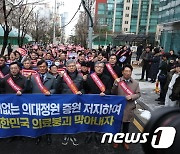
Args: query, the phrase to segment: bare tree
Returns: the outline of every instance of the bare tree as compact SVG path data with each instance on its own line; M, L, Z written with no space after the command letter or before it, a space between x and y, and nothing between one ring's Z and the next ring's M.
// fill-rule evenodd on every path
M32 5L32 4L34 5L43 1L44 0L38 0L33 2L29 2L26 0L26 2L23 0L0 0L1 2L0 9L1 15L2 13L1 23L0 23L4 31L3 44L2 50L1 51L1 55L3 55L5 51L6 47L8 43L8 38L9 34L12 29L13 23L12 24L13 19L13 15L15 12L15 10L21 7L23 7L27 5Z
M38 10L35 14L34 12L33 19L34 17L33 22L33 24L31 28L31 32L32 36L35 40L37 42L42 42L46 43L45 42L49 43L51 42L52 44L53 40L53 16L51 13L49 17L46 17L40 16L40 12ZM55 29L56 27L56 37L59 38L60 38L61 32L60 27L56 26Z
M88 30L87 23L87 17L85 13L83 12L82 12L79 17L79 19L75 27L75 37L73 37L75 45L76 44L80 44L84 46L85 48L87 45L87 41L86 43Z
M35 14L34 12L33 19L31 29L31 34L33 38L34 38L36 42L40 42L41 41L46 42L52 38L52 32L50 32L52 28L51 20L46 17L40 17L39 12L38 10Z
M15 26L18 30L18 43L19 47L23 47L22 46L24 42L24 39L28 31L29 24L30 24L33 19L32 17L33 15L33 11L35 7L35 6L32 5L31 7L28 5L21 5L14 11L13 16L13 26ZM23 4L27 4L27 0L26 2Z
M1 51L1 55L4 55L5 50L8 43L8 38L9 34L12 29L12 22L10 20L11 14L17 6L21 4L22 2L23 1L19 1L19 3L15 4L14 5L12 1L2 0L2 13L3 23L1 23L1 25L4 31L3 44L2 50Z

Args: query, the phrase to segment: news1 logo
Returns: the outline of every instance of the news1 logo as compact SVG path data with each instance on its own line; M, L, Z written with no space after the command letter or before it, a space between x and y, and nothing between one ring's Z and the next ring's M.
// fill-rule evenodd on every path
M175 128L171 127L161 127L157 128L154 132L154 134L152 138L151 144L153 148L161 148L163 149L168 148L173 144L176 132ZM158 134L160 131L160 137L158 140ZM158 144L156 144L156 141L158 141Z
M171 127L159 127L154 131L152 139L151 144L152 147L158 149L164 149L168 148L173 144L176 133L176 132L175 128ZM118 143L124 143L122 142L129 143L145 143L147 142L147 138L149 135L149 133L125 133L117 133L114 135L111 133L105 133L102 138L101 143L105 143L106 139L106 137L110 137L108 139L108 143L113 143L111 142Z

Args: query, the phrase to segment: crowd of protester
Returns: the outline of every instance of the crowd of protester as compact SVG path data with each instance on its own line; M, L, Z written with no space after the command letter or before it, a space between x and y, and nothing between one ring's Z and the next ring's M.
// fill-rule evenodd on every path
M104 47L100 47L98 50L92 49L94 50L85 49L80 46L66 45L55 45L57 46L49 45L45 46L41 45L25 45L24 47L12 52L8 52L8 55L0 56L0 94L6 94L15 93L18 95L25 93L42 93L46 95L57 94L98 94L102 96L107 95L119 95L126 96L127 101L129 102L125 109L123 121L123 132L128 132L129 126L129 122L131 122L133 118L133 110L135 109L135 105L134 101L140 97L140 91L138 82L131 78L133 68L131 65L131 60L132 52L129 46L124 46L104 49ZM137 56L137 60L142 59L142 75L140 80L143 80L146 72L146 81L150 80L153 84L158 79L160 82L160 87L161 89L160 96L157 100L160 104L175 105L177 100L179 100L180 92L179 84L180 76L179 78L180 70L180 57L176 56L173 51L166 53L161 49L148 46L144 50L142 45L138 47ZM78 141L75 135L64 135L63 145L67 145L70 140L74 145L78 145ZM132 89L133 94L126 94L118 84L122 80ZM99 133L91 134L88 134L85 142L90 142L93 136L97 142L99 139ZM101 81L103 86L99 87L94 80L97 77ZM51 135L47 134L47 141L49 145L51 142ZM36 140L36 144L40 143L41 138L39 136ZM71 79L73 83L68 84L67 78ZM74 86L76 87L74 91L69 86ZM127 144L124 144L125 148L129 148ZM113 147L117 147L116 143Z
M158 104L168 106L176 106L180 99L180 85L179 81L180 69L180 54L176 55L174 51L170 50L168 53L163 51L163 48L156 48L152 49L148 45L142 53L140 57L142 60L141 64L142 66L142 72L140 81L143 81L145 73L146 73L146 79L144 80L154 83L159 80L160 86L160 97L154 101L158 101ZM139 56L138 54L137 57Z

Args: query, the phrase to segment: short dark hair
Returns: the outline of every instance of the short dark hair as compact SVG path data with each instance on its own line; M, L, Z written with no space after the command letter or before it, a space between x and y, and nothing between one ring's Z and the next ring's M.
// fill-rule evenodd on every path
M85 55L84 56L86 55L84 53L80 53L79 56Z
M92 56L92 52L88 52L87 55L91 54Z
M90 66L89 62L83 61L81 64L81 66L90 67Z
M54 64L53 63L50 67L50 69L54 66L58 68L59 67Z
M48 65L48 64L45 60L41 59L43 60L38 61L37 66L38 66L44 63L45 63L47 67Z
M117 59L116 53L115 55L114 53L110 55L109 58L112 56L115 56Z
M146 50L147 48L151 49L151 47L150 46L146 46Z
M2 55L0 55L0 58L3 58L6 62L6 57Z
M176 63L175 65L175 69L177 67L180 67L180 63Z
M11 67L13 65L17 64L17 65L21 70L21 63L17 62L14 62L10 63L9 67Z
M155 48L154 51L155 54L160 52L159 48Z
M162 57L166 57L168 59L169 58L169 54L168 53L164 53L163 55L162 53Z
M60 55L63 54L67 54L67 51L63 51Z
M98 51L98 55L101 54L104 58L105 54L103 51L102 51Z
M122 71L124 71L126 67L130 68L132 72L133 70L133 68L130 64L126 64L122 67Z
M82 54L82 51L79 50L76 52Z

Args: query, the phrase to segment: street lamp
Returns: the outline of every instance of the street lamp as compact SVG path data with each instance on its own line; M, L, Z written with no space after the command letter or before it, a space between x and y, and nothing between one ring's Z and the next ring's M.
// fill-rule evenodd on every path
M54 44L58 43L56 41L56 27L57 13L57 9L59 9L59 6L63 5L64 7L64 2L60 1L62 2L58 3L57 4L56 0L55 1L54 14L53 27L53 44Z

